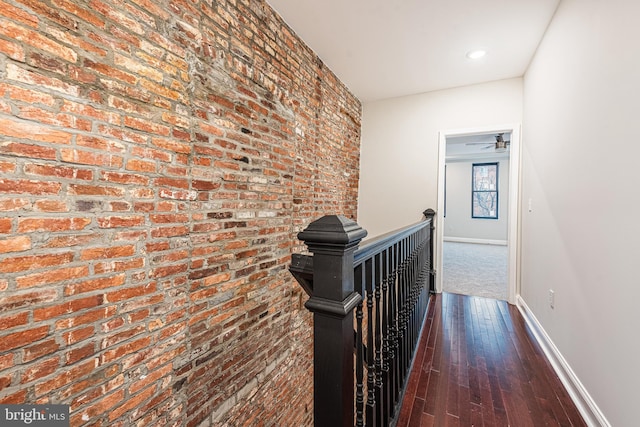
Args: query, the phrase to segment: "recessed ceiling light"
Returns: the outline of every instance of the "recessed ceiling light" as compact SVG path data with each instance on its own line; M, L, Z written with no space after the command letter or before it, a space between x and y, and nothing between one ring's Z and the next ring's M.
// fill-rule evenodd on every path
M466 54L467 58L472 59L479 59L485 56L486 55L486 51L484 50L473 50L475 51L471 51Z

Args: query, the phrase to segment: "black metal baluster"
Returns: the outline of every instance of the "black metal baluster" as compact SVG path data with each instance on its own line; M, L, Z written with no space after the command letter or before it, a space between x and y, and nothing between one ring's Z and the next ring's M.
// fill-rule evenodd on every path
M366 290L367 322L367 391L366 418L366 425L370 427L376 426L376 410L375 385L375 368L374 341L375 329L374 331L375 322L373 310L374 306L373 284L372 275L372 261L368 259L365 263Z
M389 290L388 279L389 281L389 267L388 263L389 251L385 250L380 254L379 261L379 271L381 272L382 282L381 286L382 296L382 353L383 363L382 367L383 375L383 401L385 416L388 419L391 413L393 398L390 364L389 337L389 315L390 311Z
M410 260L410 269L408 286L409 288L409 314L407 324L409 338L408 343L408 370L410 365L411 356L413 353L414 348L413 344L415 339L415 331L414 326L415 312L416 292L417 276L416 272L417 254L417 235L413 233L410 237L410 251L411 255Z
M397 298L396 288L397 280L397 244L393 244L389 249L389 279L386 281L389 288L389 361L391 376L391 401L395 404L398 398L399 393L398 384L398 364L397 351L398 347L397 312L396 308Z
M412 233L410 242L411 252L410 267L409 292L410 296L409 301L409 312L410 314L407 321L407 327L409 334L409 339L407 343L408 352L407 353L407 375L410 368L410 365L414 349L415 333L414 325L416 296L415 292L417 280L417 274L416 270L418 259L417 235Z
M420 238L420 234L419 232L415 234L415 253L414 266L413 291L412 314L412 322L411 326L412 330L412 343L411 350L412 358L415 351L417 341L419 332L418 320L420 313L419 307L420 297L420 273L422 269L421 260L422 242Z
M404 320L406 304L404 290L406 279L405 275L406 271L406 239L403 239L399 244L399 261L398 284L398 342L399 348L398 353L399 381L398 388L401 389L403 385L404 380L405 350L404 352L405 332Z
M363 313L363 305L361 301L356 308L356 336L355 340L356 350L356 395L355 399L356 411L356 420L355 425L359 427L364 426L364 375L363 330L362 326L364 314ZM364 296L366 293L362 291L367 288L363 284L364 277L362 264L356 267L354 274L355 284L355 291ZM370 296L366 295L366 299Z
M400 258L401 244L399 242L394 245L394 255L392 259L394 266L392 276L393 308L394 335L393 340L394 367L395 373L395 383L394 388L395 392L394 401L399 398L400 392L402 386L400 378L400 309L401 305L399 288L400 276Z
M375 305L374 303L376 321L375 324L375 368L376 376L375 380L376 388L376 394L378 425L385 426L388 420L385 420L385 416L382 383L382 334L381 313L382 309L381 304L381 292L380 283L376 280L374 293L375 299ZM380 273L377 262L373 262L374 267L376 270L374 277L378 278Z
M409 287L410 285L409 281L410 277L410 238L405 238L403 244L404 242L403 283L403 320L402 327L403 335L402 358L402 387L404 384L408 370L409 350L409 332L408 328L410 309Z

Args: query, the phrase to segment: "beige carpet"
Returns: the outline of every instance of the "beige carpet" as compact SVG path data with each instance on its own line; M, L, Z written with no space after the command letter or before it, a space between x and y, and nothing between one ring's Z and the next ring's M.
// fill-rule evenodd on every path
M507 259L508 251L507 246L451 242L444 242L443 251L443 290L446 292L492 298L500 300L507 300L508 296L507 275Z

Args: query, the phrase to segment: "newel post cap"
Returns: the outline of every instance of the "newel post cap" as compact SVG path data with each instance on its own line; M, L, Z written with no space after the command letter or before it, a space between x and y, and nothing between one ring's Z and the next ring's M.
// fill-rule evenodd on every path
M328 215L320 218L309 224L302 232L298 233L298 239L305 242L310 248L315 247L341 247L348 248L356 245L367 235L367 231L361 227L354 221L342 215Z
M427 219L432 218L436 215L436 211L430 208L423 211L423 214Z

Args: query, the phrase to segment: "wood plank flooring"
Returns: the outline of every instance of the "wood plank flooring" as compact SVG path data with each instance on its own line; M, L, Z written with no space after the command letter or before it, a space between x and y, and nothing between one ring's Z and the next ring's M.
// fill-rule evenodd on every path
M499 300L444 293L433 296L400 413L396 427L447 426L513 426L517 427L558 426L587 426L530 332L517 308Z

